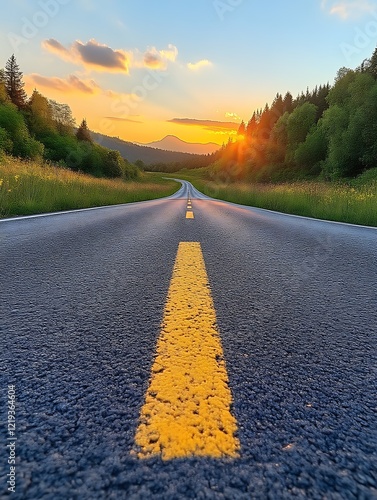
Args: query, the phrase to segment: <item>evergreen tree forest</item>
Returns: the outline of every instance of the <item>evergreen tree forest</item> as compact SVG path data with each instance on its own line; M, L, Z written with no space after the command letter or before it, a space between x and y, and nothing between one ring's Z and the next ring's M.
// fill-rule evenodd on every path
M284 95L277 94L271 105L266 105L264 109L255 111L248 123L241 123L236 140L224 146L217 161L210 167L211 176L225 181L248 180L252 182L278 182L288 180L317 178L333 180L355 177L369 169L377 167L377 48L371 58L364 61L357 69L341 68L338 72L333 86L326 84L307 91L294 98L289 92Z
M41 160L50 162L56 165L100 177L133 179L137 177L139 169L122 158L118 151L113 151L96 144L92 141L89 129L85 118L76 131L73 115L69 106L46 98L35 89L29 99L24 89L23 75L13 54L9 59L4 69L0 69L0 154L7 154L24 159Z

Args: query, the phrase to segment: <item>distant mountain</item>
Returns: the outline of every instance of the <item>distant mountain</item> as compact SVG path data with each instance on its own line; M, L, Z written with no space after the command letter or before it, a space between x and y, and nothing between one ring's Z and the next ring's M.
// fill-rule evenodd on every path
M180 152L166 151L148 146L144 146L125 141L115 137L111 137L92 132L91 131L91 136L96 143L113 150L118 150L124 158L133 163L137 160L142 160L147 165L158 163L165 163L182 162L198 158L203 155ZM217 145L215 146L219 149Z
M146 144L142 144L145 146L159 149L164 150L176 152L181 152L195 154L211 154L220 149L220 145L213 143L202 144L200 143L192 143L186 142L173 135L168 135L159 141L153 142Z

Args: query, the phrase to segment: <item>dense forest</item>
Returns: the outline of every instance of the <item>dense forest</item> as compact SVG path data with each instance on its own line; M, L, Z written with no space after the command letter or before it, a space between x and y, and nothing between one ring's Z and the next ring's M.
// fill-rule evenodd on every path
M355 177L369 169L377 167L377 48L371 58L366 60L356 69L340 68L332 87L328 83L302 93L295 98L288 91L284 96L278 93L270 106L266 104L264 109L256 110L249 121L240 125L236 140L231 140L216 153L188 162L160 163L150 166L151 169L170 172L201 167L209 167L208 172L210 178L228 182L240 180L247 180L251 182L276 182L300 179L316 179L332 180Z
M377 167L377 48L371 58L366 60L356 69L343 68L339 70L333 85L326 84L304 92L295 98L288 91L285 95L277 94L272 104L254 112L248 123L241 122L235 142L230 140L221 150L211 155L186 157L183 161L165 162L156 162L146 166L140 161L134 165L122 157L121 153L95 143L84 118L77 129L69 106L46 98L35 89L29 99L24 90L22 74L13 55L9 60L4 70L0 70L0 151L20 158L33 159L40 158L58 165L97 176L136 178L140 169L173 172L186 168L193 169L207 166L210 177L226 181L247 180L251 182L269 182L299 179L318 178L329 180L355 177L365 171Z
M35 89L29 99L24 90L23 75L13 55L6 63L5 69L0 69L0 155L4 153L24 159L41 159L59 166L101 177L132 179L137 177L139 169L123 158L119 152L105 148L93 142L86 120L82 120L81 124L77 129L71 110L67 104L62 104L45 97Z
M211 176L225 180L245 180L265 182L307 178L319 178L330 180L355 177L366 170L377 167L377 48L371 58L366 60L356 69L341 68L338 72L333 87L327 84L301 94L295 100L289 92L284 97L278 93L271 105L266 105L264 109L255 111L248 123L241 123L236 141L230 142L222 149L220 156L210 168Z

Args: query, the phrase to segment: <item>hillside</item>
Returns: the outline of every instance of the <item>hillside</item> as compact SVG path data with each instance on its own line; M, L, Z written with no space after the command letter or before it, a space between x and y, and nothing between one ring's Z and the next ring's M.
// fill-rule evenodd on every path
M130 142L127 142L115 137L111 137L92 132L91 134L94 141L98 144L107 148L119 151L123 158L127 159L129 162L133 163L138 160L142 161L147 165L155 163L164 163L183 162L192 160L196 158L199 159L201 155L197 155L193 154L180 152L166 151L159 149L145 146L141 146Z

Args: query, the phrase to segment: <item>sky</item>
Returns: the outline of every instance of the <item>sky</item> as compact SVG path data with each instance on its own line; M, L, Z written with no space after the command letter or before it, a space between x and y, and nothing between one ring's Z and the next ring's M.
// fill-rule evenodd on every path
M25 89L29 96L34 88L50 99L69 104L78 125L85 117L91 130L137 143L147 143L157 141L170 134L189 142L222 144L235 134L241 120L248 121L254 111L272 102L276 94L290 92L294 95L320 84L332 83L340 67L354 68L372 54L377 44L377 0L106 0L0 0L0 68L13 53L24 75Z

